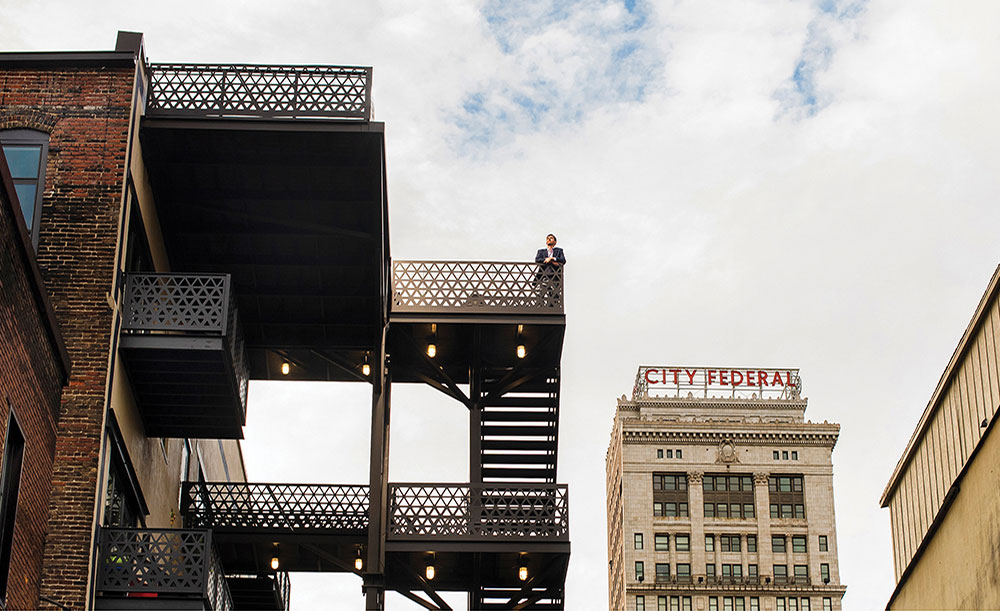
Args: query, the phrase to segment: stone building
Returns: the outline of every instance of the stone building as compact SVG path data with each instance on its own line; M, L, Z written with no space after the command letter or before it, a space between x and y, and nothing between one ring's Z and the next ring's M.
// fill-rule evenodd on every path
M798 370L641 366L630 398L623 395L618 401L606 462L610 608L634 611L838 611L846 588L840 583L834 510L832 452L839 434L839 425L805 421L807 401L802 395Z
M881 507L889 508L896 586L886 606L890 609L1000 609L1000 495L997 491L1000 466L1000 434L995 429L1000 401L1000 271L998 267L939 381L881 497Z

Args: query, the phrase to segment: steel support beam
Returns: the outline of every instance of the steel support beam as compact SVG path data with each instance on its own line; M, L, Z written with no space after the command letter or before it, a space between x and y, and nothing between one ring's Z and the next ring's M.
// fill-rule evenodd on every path
M377 611L384 609L384 591L386 520L386 500L388 492L388 472L391 372L388 365L385 350L388 325L382 327L378 345L378 357L372 370L373 396L370 454L368 550L363 589L366 599L366 610Z

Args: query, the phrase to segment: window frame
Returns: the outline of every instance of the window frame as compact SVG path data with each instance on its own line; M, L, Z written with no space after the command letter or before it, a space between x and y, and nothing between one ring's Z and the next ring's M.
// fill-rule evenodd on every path
M24 178L14 178L11 171L13 183L15 187L20 184L35 184L34 200L32 204L32 218L30 224L28 219L23 219L28 229L33 249L37 252L39 240L39 231L42 208L42 196L45 186L46 171L49 149L50 134L40 130L28 128L0 129L0 148L11 146L39 146L40 150L37 177L32 179ZM18 194L18 200L23 214L23 205Z

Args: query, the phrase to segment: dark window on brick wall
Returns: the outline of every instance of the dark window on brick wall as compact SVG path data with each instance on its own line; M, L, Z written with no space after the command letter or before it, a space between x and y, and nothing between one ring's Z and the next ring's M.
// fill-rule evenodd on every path
M12 544L19 491L25 440L12 411L8 421L7 433L3 457L2 476L0 483L0 592L5 602L7 597L8 574L10 567Z
M0 141L13 181L25 223L30 233L33 245L37 250L38 240L38 228L41 214L46 162L48 154L48 134L40 131L26 129L0 130Z

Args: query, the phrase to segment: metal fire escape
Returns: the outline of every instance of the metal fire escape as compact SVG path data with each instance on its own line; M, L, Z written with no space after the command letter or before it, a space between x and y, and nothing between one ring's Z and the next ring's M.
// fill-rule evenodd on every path
M438 592L466 591L472 608L561 609L569 555L568 489L556 483L560 362L565 325L562 273L540 270L534 263L390 262L383 125L371 120L371 69L332 67L147 65L149 96L138 134L172 274L129 274L121 346L147 436L241 438L249 379L349 381L372 384L371 470L368 485L186 482L182 492L183 530L106 530L97 568L99 608L137 608L143 596L191 609L288 607L287 571L353 572L363 578L367 609L382 609L386 590L396 591L429 609L449 608ZM468 484L389 483L387 479L391 388L394 383L426 383L459 401L470 416L470 474ZM212 392L190 392L193 385Z

